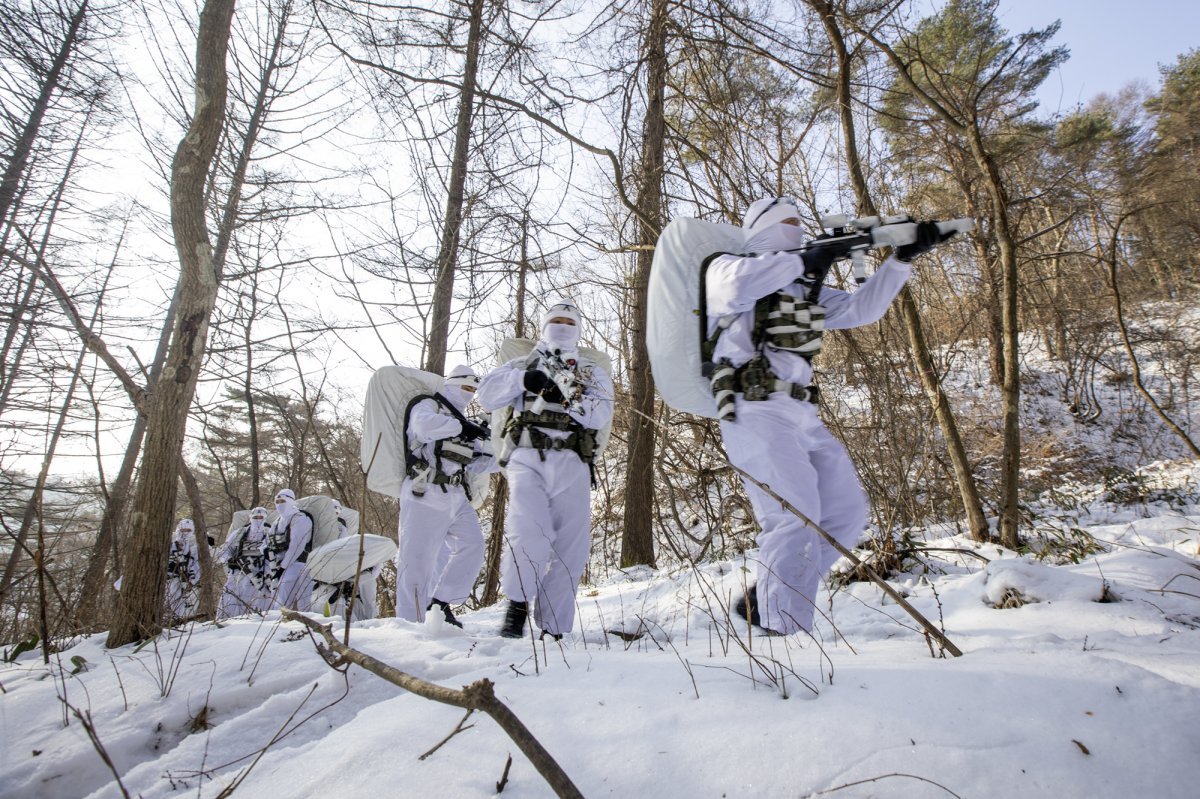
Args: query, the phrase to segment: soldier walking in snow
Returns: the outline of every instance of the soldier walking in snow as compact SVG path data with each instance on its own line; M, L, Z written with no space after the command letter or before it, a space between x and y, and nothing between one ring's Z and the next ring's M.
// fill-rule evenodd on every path
M297 507L295 493L288 487L277 492L274 500L278 518L273 533L269 538L269 560L275 565L274 572L279 574L279 581L275 596L275 606L306 612L311 609L312 580L306 565L308 555L311 550L314 528L312 515Z
M597 451L597 433L611 421L614 388L610 376L579 353L580 312L572 302L562 301L551 306L544 316L541 338L528 356L511 360L487 375L480 385L479 400L485 410L512 409L504 430L504 447L499 456L509 481L510 497L506 520L507 533L502 570L502 588L510 600L501 635L512 638L523 637L530 601L534 601L534 622L544 633L559 639L574 626L575 594L590 551L590 468Z
M833 256L819 247L796 253L806 244L797 204L788 197L759 199L749 207L742 224L748 235L744 251L755 255L718 255L708 266L706 285L708 334L715 343L712 362L729 377L734 419L723 418L720 427L730 461L767 485L848 548L856 545L868 519L867 498L844 446L828 432L818 416L811 358L819 349L823 330L851 328L878 322L911 274L910 260L947 238L931 222L918 223L916 241L899 247L862 286L852 293L820 286ZM836 550L750 480L743 481L760 526L757 581L734 606L735 614L776 635L811 629L818 582L839 556Z
M200 571L194 524L191 519L182 519L173 533L168 556L166 594L167 611L173 622L182 621L194 615L198 606Z
M406 410L404 426L409 453L406 462L406 476L400 492L399 547L396 558L397 576L396 617L421 622L426 611L437 609L450 624L461 627L450 607L468 599L483 562L484 542L478 517L470 501L470 475L493 470L493 462L486 428L466 418L463 413L474 397L480 380L469 366L456 366L435 394L418 396Z
M220 602L219 615L223 619L253 611L265 611L269 605L269 595L264 591L263 580L264 556L262 550L266 543L269 530L266 524L267 510L261 507L256 507L250 511L250 521L232 534L218 553L216 560L226 566L228 577Z

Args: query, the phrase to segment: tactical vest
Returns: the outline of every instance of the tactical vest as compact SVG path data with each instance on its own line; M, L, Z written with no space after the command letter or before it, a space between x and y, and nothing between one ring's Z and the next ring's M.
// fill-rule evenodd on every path
M247 574L251 574L258 571L262 567L263 556L260 551L254 550L247 552L245 548L246 537L250 529L249 525L241 529L243 531L236 548L231 554L228 562L231 568ZM264 535L267 528L264 527Z
M504 424L503 434L508 443L499 462L500 467L506 466L515 447L531 447L538 451L540 459L545 462L545 451L569 450L576 453L582 461L592 467L596 457L599 431L585 427L556 405L551 405L536 415L528 409L537 398L536 394L527 391L524 395L524 410L512 414ZM541 355L535 349L524 364L526 369L536 368ZM553 437L546 434L547 429L569 433L563 437Z
M745 401L764 401L775 391L787 391L793 399L816 403L819 399L819 391L816 385L800 386L780 380L771 368L765 354L768 348L797 354L809 361L821 349L825 327L825 308L819 304L820 283L814 283L805 297L797 297L781 289L755 302L751 339L756 353L746 363L736 367L728 360L711 361L721 335L728 326L719 322L715 331L703 343L704 360L711 363L710 378L719 419L729 421L734 420L736 395L741 394Z
M755 306L755 323L752 337L754 341L772 349L797 353L809 361L821 349L825 320L825 308L819 304L802 297L797 297L780 290L758 301Z
M169 551L167 572L170 576L185 582L190 582L192 578L190 567L194 557L190 551L179 546L177 542L173 542Z
M423 458L410 447L406 449L406 475L411 478L415 478L424 473L428 482L440 487L445 493L448 485L461 485L469 500L471 496L470 482L465 468L477 456L472 442L458 436L434 441L434 464ZM426 399L432 399L441 407L446 407L459 421L466 421L462 413L440 394L422 394L413 398L405 409L404 420L405 439L407 444L407 428L412 409L420 402ZM443 468L443 461L457 464L462 468L452 473Z

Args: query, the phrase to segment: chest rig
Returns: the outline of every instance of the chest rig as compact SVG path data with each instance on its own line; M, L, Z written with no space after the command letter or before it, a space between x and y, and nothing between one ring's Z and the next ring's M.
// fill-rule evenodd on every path
M406 475L415 480L421 477L425 479L411 488L415 496L424 496L424 483L431 483L440 487L444 493L449 485L461 485L469 499L471 495L469 479L465 468L474 458L476 453L472 442L457 436L438 440L433 445L434 456L432 463L419 455L410 448L405 449ZM426 399L432 399L442 408L446 409L462 423L468 422L462 413L440 394L422 394L413 398L406 407L404 417L404 426L406 437L410 414L416 404ZM446 463L453 463L461 467L452 471L446 468Z
M732 322L734 315L721 318L711 336L707 336L707 310L704 298L707 267L717 257L728 253L715 253L703 261L700 280L702 299L700 316L702 328L702 369L710 379L717 406L717 418L723 421L733 421L735 417L735 400L739 393L745 401L765 401L774 391L787 391L793 399L815 403L819 401L819 391L816 385L800 386L781 380L772 370L766 356L767 350L792 352L809 361L821 350L825 326L825 308L818 302L824 275L809 277L800 282L808 288L803 296L792 295L784 288L759 299L755 304L751 338L756 353L744 364L735 367L728 359L712 360L720 337Z
M256 572L262 567L263 556L260 550L256 547L247 548L247 543L246 539L250 532L249 527L245 527L235 550L231 554L228 563L231 568L249 574ZM269 528L264 527L263 534L265 540Z
M503 429L505 443L499 459L499 466L506 466L515 447L530 447L537 450L543 462L547 451L569 450L574 452L592 469L596 455L598 431L585 427L573 418L559 404L547 404L538 414L529 410L537 398L535 394L527 391L524 395L524 410L512 413L505 423ZM541 354L535 349L526 361L525 369L537 368ZM565 432L567 436L553 437L547 434L546 430Z
M192 552L177 543L172 541L168 557L168 575L189 583L191 579L191 568L194 558Z

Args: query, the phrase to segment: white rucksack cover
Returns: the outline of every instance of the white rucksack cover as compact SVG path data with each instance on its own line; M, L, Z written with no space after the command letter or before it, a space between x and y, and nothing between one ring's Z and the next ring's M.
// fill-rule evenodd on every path
M316 547L317 530L319 518L325 519L325 514L314 512L309 505L326 505L317 501L321 499L329 500L329 497L304 497L297 501L297 507L306 510L314 517L314 547ZM250 523L251 509L235 511L226 537L226 541L238 530ZM358 511L342 507L341 517L346 523L348 532L351 536L357 534L360 516ZM272 510L268 510L266 518L266 524L268 532L274 528L278 521L278 513ZM337 538L336 514L333 514L333 537ZM330 530L326 527L321 530L321 538L327 538ZM329 512L333 512L332 501L328 501Z
M656 388L666 403L675 410L717 419L717 407L709 380L702 372L700 344L707 334L707 320L701 309L700 269L705 259L718 252L742 253L747 235L740 227L690 218L678 218L668 224L658 239L648 282L646 343Z
M312 517L313 524L312 541L310 549L314 549L338 538L337 514L334 508L332 498L322 495L313 495L296 499L297 508ZM250 522L250 510L239 510L234 512L230 529L230 533ZM279 525L279 513L274 510L268 510L266 521L269 533L276 530ZM343 516L349 528L353 516L353 529L357 531L358 519L358 512L343 508Z
M538 343L532 339L509 337L504 340L497 354L497 365L504 365L510 361L522 358L528 358ZM503 449L504 429L511 415L512 410L511 406L505 406L492 412L491 432L493 448L499 454ZM589 365L602 369L611 379L612 371L611 358L605 353L589 347L579 346L578 351L582 365ZM611 436L612 422L611 416L609 422L597 432L595 460L598 460L605 450Z
M412 399L420 394L434 394L442 388L443 379L432 373L413 368L393 365L380 368L374 374L368 384L364 406L363 429L360 450L360 462L363 470L367 472L367 485L369 489L391 497L399 497L406 474L406 462L407 442L404 427L405 410Z
M371 534L360 535L355 534L314 548L310 554L307 563L310 574L315 581L333 585L353 578L357 570L360 541L360 537L363 550L362 570L367 570L384 563L395 555L398 548L396 543L387 537Z

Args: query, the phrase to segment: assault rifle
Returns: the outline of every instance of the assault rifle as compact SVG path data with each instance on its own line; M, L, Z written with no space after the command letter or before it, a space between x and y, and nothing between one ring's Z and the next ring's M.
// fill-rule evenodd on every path
M907 216L872 216L853 219L844 214L821 217L821 226L832 231L809 242L800 252L810 252L817 249L833 250L832 262L849 258L852 262L852 271L855 282L861 284L867 280L865 258L867 250L885 247L896 247L914 242L917 234L917 223ZM974 228L974 219L961 218L937 223L938 231L943 235L969 231ZM812 278L824 279L824 275L813 275Z
M561 404L565 410L570 408L579 393L579 384L577 380L576 364L574 360L567 361L562 358L561 350L556 349L541 357L541 369L557 387L564 398ZM540 393L529 410L534 414L540 414L546 408L547 400Z

